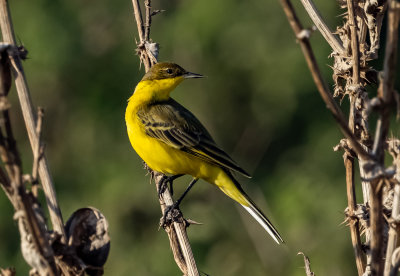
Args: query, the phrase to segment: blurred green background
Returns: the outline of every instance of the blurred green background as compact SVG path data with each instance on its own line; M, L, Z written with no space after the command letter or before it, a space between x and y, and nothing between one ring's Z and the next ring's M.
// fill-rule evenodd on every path
M187 70L207 75L207 79L186 81L174 92L173 97L197 115L221 146L254 177L250 180L239 178L245 189L268 215L286 240L286 245L277 246L257 223L221 192L205 182L198 183L180 207L187 217L205 224L191 227L188 232L199 270L210 275L305 275L303 259L296 253L301 250L310 257L313 270L319 275L354 275L356 271L349 231L343 224L346 201L344 172L342 154L332 150L342 136L317 92L301 52L278 1L239 0L167 1L153 1L153 8L167 10L154 18L150 37L161 45L160 60L177 62ZM101 210L110 221L111 250L104 275L180 275L169 248L167 235L157 227L161 214L154 185L150 183L141 161L131 147L126 134L124 118L126 102L144 73L135 54L135 40L137 33L131 1L57 0L22 0L10 2L17 38L29 51L29 58L24 64L34 103L45 108L44 133L47 154L65 221L78 207L93 206ZM10 205L4 194L0 194L0 267L15 266L19 275L26 275L28 270L19 250L19 236ZM11 95L13 106L13 118L26 173L31 170L32 157L14 90ZM331 85L330 48L317 32L311 39L323 73ZM336 1L315 1L332 29L341 22ZM191 178L187 177L176 182L175 193L180 194ZM306 26L311 25L300 5L294 0L297 9Z

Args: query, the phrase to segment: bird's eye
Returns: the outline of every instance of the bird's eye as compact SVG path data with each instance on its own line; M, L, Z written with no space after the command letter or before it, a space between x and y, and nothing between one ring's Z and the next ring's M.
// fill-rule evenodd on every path
M166 72L169 74L172 74L173 70L169 68L167 70L166 68Z

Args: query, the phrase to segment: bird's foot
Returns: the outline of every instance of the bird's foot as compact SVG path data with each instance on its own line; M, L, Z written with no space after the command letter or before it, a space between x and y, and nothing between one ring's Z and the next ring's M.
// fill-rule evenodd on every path
M164 211L163 215L160 219L160 227L162 227L164 228L169 225L173 222L179 222L182 217L182 214L179 208L179 202L178 201L173 204L167 207Z
M158 193L160 198L163 193L164 193L168 186L169 183L169 185L170 191L172 196L173 194L173 181L178 178L184 175L181 174L180 175L166 176L165 174L157 184L158 186Z

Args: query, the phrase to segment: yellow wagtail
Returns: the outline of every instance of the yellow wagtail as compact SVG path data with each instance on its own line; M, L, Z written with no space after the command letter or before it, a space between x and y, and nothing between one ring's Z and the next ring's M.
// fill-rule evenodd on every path
M245 176L250 177L248 173L241 168L222 150L216 144L207 130L192 113L170 97L171 91L186 78L202 78L204 76L188 72L178 65L173 63L157 63L148 71L137 85L133 94L129 99L125 117L128 135L133 148L152 170L173 176L187 174L194 177L193 183L200 178L217 186L228 196L243 206L262 226L278 244L284 241L269 220L244 191L231 172L238 172Z

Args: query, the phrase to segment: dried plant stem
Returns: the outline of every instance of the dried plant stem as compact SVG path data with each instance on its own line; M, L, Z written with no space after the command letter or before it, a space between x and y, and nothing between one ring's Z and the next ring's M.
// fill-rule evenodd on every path
M171 248L173 252L174 258L184 275L199 275L196 264L190 245L186 230L187 225L183 218L179 219L174 221L172 223L174 232L167 224L166 229L167 233L173 235L174 239L170 239L171 245L177 245ZM171 195L169 190L165 189L164 193L162 195L162 199L160 199L160 205L163 214L168 206L172 206L174 202ZM156 184L157 188L159 187L158 183L162 180L163 174L159 173L155 173L154 177ZM174 243L175 237L178 241L178 244Z
M396 1L390 0L388 4L388 29L384 62L383 77L378 90L378 97L382 100L383 106L377 124L373 149L373 154L376 154L383 167L384 157L384 153L383 146L386 140L389 129L390 119L390 110L389 105L394 93L394 84L396 68L398 41L398 35L400 15L400 4ZM390 271L390 264L387 259L384 270L382 267L382 252L381 247L383 243L382 229L382 225L374 225L373 217L377 217L380 213L375 216L373 211L382 212L383 211L376 208L383 208L376 203L375 209L372 207L371 220L372 231L378 231L371 242L372 256L371 266L373 274L381 276L382 269L387 276ZM396 238L397 234L393 227L390 227L389 234L389 240L387 250L386 258L390 260L391 253L396 245ZM392 217L397 219L397 207L395 205L398 199L396 197L393 204ZM376 224L382 224L381 217L380 220L376 221ZM398 191L398 185L395 186L395 195ZM382 196L378 193L381 191L377 191L377 196Z
M362 245L360 235L358 218L355 216L356 204L356 200L354 178L354 158L352 157L346 152L344 155L344 162L346 170L346 180L347 192L349 216L349 223L352 243L355 255L358 274L359 276L363 275L366 263L364 254L362 250Z
M354 85L359 85L360 79L360 67L359 48L359 44L357 32L357 24L355 16L354 5L354 0L347 0L347 5L348 9L350 26L351 34L351 43L353 67L353 76L352 80Z
M6 95L9 93L4 88L8 86L3 84L8 81L4 77L3 73L0 80L0 106L2 106L1 112L0 139L0 158L7 172L7 176L1 168L1 179L0 183L14 207L15 213L14 217L18 222L21 239L21 250L26 261L42 275L58 275L53 251L48 241L44 223L44 219L39 219L39 215L34 209L35 204L34 199L25 188L22 177L21 160L16 146L16 142L13 134L9 112L9 105ZM7 49L2 49L2 58L1 71L3 71L5 66L9 66L9 62L3 62L4 58L8 56L7 51L13 48L11 46Z
M382 205L382 190L381 188L383 179L371 185L370 194L370 213L371 235L371 272L373 276L378 275L382 275L383 269L383 260L382 256L383 250L383 237L382 232L383 228Z
M186 230L187 224L182 216L179 220L175 220L170 224L163 227L168 235L170 241L170 245L173 252L174 259L184 275L194 276L198 276L199 274L193 254L190 245ZM143 25L143 19L138 0L132 0L134 11L140 42L138 45L138 53L141 61L145 67L145 71L147 72L155 62L153 54L148 52L145 46L149 42L150 38L151 16L152 18L151 7L151 0L145 0L146 16L146 21ZM168 188L166 188L159 198L160 205L163 215L166 208L173 205L173 200L170 192ZM157 189L157 194L159 194L158 188L160 187L159 183L163 180L163 174L157 172L153 172L155 182Z
M280 0L285 13L294 32L299 42L315 83L322 98L338 123L344 135L348 140L354 150L360 158L369 160L370 156L360 144L354 134L349 128L342 112L336 103L325 82L323 79L314 55L312 49L311 45L307 36L302 35L303 28L298 18L290 1L288 0Z
M393 0L389 0L388 7L388 16L387 27L388 31L386 39L386 44L384 64L383 79L378 90L378 96L382 99L385 106L378 120L375 138L374 151L378 155L383 159L383 152L377 150L382 147L382 144L386 139L389 128L390 116L388 105L394 93L394 84L396 68L398 41L398 36L400 17L400 3ZM388 241L387 246L384 270L384 275L389 276L392 269L391 261L393 253L398 243L398 239L399 235L398 231L398 222L400 215L400 187L398 183L394 186L394 195L392 213L391 217L392 221L389 225ZM396 180L399 181L397 173L397 177ZM400 169L397 165L397 170Z
M34 151L39 139L36 131L36 114L35 114L23 69L21 61L18 55L14 55L11 57L14 68L14 72L15 82L22 111L31 146ZM61 213L56 196L52 178L49 171L47 159L44 155L39 161L39 174L46 198L52 224L54 230L60 234L65 242L65 232ZM0 0L0 23L4 41L12 45L16 45L15 37L7 0Z
M138 29L138 33L140 41L140 42L144 41L144 28L143 23L142 14L139 2L138 0L132 0L134 11L135 18L136 20L136 24ZM147 70L149 69L147 68L146 68Z
M337 54L344 54L344 49L341 41L334 35L330 29L323 20L320 14L312 0L301 0L302 3L307 12L314 23L318 29L332 48Z
M145 0L144 3L145 3L146 15L146 19L144 27L145 32L144 35L144 39L145 41L149 41L150 40L150 36L151 18L152 20L151 11L151 1L149 0Z
M315 274L316 273L312 272L309 258L302 252L298 252L297 255L302 255L304 259L305 269L306 275L309 276L315 276Z
M345 50L341 54L332 43L333 39L311 0L302 0L304 6L312 19L333 49L334 67L335 95L349 96L350 104L348 127L342 126L344 117L340 110L336 112L335 103L321 77L306 34L302 28L289 1L281 0L288 19L299 41L315 82L320 93L335 117L347 139L347 143L340 144L345 151L344 160L346 171L347 194L348 200L348 217L353 247L355 253L358 275L392 275L400 265L400 248L395 249L398 244L399 229L397 225L400 211L399 164L400 141L396 140L388 147L387 142L392 104L395 98L394 87L398 46L398 37L400 17L400 2L393 0L384 1L356 0L341 1L340 6L347 9L343 26L337 30ZM388 7L386 46L384 65L382 76L379 80L378 97L370 100L364 88L370 81L375 82L376 77L369 78L368 74L373 72L368 64L369 60L377 58L381 25L386 7ZM354 169L353 150L358 159L364 200L364 204L362 209L357 208L354 186ZM372 110L379 110L379 117L376 125L375 138L372 142L368 126L369 120L369 115ZM385 169L384 154L386 148L394 158L397 176L393 178L393 168ZM366 244L370 249L364 256L360 236L360 220L365 227ZM392 211L391 223L389 233L385 230L384 207L386 212ZM388 242L385 266L383 260L383 253L386 247L385 242L388 234ZM395 186L393 206L390 196L393 182ZM367 30L369 35L367 40Z
M396 184L394 188L394 192L393 207L391 218L392 220L390 225L388 242L387 247L385 262L384 272L384 276L389 276L392 268L391 262L391 258L395 249L397 245L398 235L397 229L400 217L400 184Z
M394 86L396 67L397 59L398 37L400 14L400 4L394 0L390 0L388 6L388 15L386 44L383 73L383 79L379 85L378 94L384 106L379 117L377 124L373 149L373 153L378 156L383 163L383 144L386 139L389 130L390 116L390 109L386 106L389 105L394 93Z
M145 43L146 43L145 36L145 27L143 23L142 13L140 7L139 0L132 0L136 22L137 28L138 28L139 40L140 41L137 46L138 46L138 52L140 59L140 61L144 64L146 73L149 70L152 65L151 63L151 59L149 57L146 52ZM147 31L146 35L150 33L148 32ZM150 7L150 2L149 5Z

